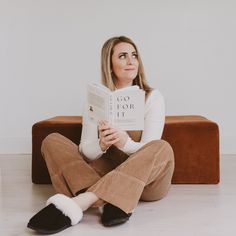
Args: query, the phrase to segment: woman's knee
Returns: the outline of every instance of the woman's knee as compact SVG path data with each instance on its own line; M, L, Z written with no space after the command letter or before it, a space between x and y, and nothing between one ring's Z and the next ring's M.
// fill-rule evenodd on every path
M154 140L150 142L152 148L154 153L156 153L163 152L161 153L165 155L165 158L169 159L168 160L168 161L173 162L174 162L174 154L173 150L171 146L167 141L161 139L159 140ZM154 156L156 156L155 154Z
M47 150L55 141L59 136L63 136L61 134L57 133L52 133L48 135L43 139L41 146L41 153L43 154L46 148Z

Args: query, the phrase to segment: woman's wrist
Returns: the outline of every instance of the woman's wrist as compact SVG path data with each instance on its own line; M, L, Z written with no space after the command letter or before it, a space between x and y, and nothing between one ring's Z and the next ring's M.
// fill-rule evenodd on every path
M109 146L104 145L99 138L99 144L102 152L105 153L109 148Z

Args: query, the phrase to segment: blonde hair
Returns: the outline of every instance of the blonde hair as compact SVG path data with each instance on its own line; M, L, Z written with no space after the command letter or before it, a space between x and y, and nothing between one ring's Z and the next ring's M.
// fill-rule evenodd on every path
M115 85L114 80L115 78L113 73L112 72L112 60L111 60L114 50L113 50L116 45L122 42L128 43L132 45L135 49L138 56L138 60L139 64L138 73L136 77L133 81L133 85L137 85L142 89L145 91L146 98L152 89L148 84L145 77L144 69L142 61L137 48L133 41L129 38L124 36L121 36L117 37L113 37L107 40L104 44L102 48L101 55L101 80L102 84L109 88L110 90L114 91L115 89Z

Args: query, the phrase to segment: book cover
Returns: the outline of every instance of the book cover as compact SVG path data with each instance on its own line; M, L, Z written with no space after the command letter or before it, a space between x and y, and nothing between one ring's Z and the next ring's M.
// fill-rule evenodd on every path
M106 120L113 126L115 126L124 130L143 130L144 126L144 112L145 96L145 92L136 85L115 90L116 91L110 91L108 88L101 84L89 84L87 87L87 112L89 119L90 119L97 124L99 120Z

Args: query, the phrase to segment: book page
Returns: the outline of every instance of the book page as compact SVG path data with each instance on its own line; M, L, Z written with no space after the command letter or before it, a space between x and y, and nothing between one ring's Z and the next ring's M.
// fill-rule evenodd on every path
M108 103L109 93L93 84L89 84L87 87L87 109L86 107L87 113L89 118L96 123L99 121L97 120L103 120L103 119L107 120L108 118Z

